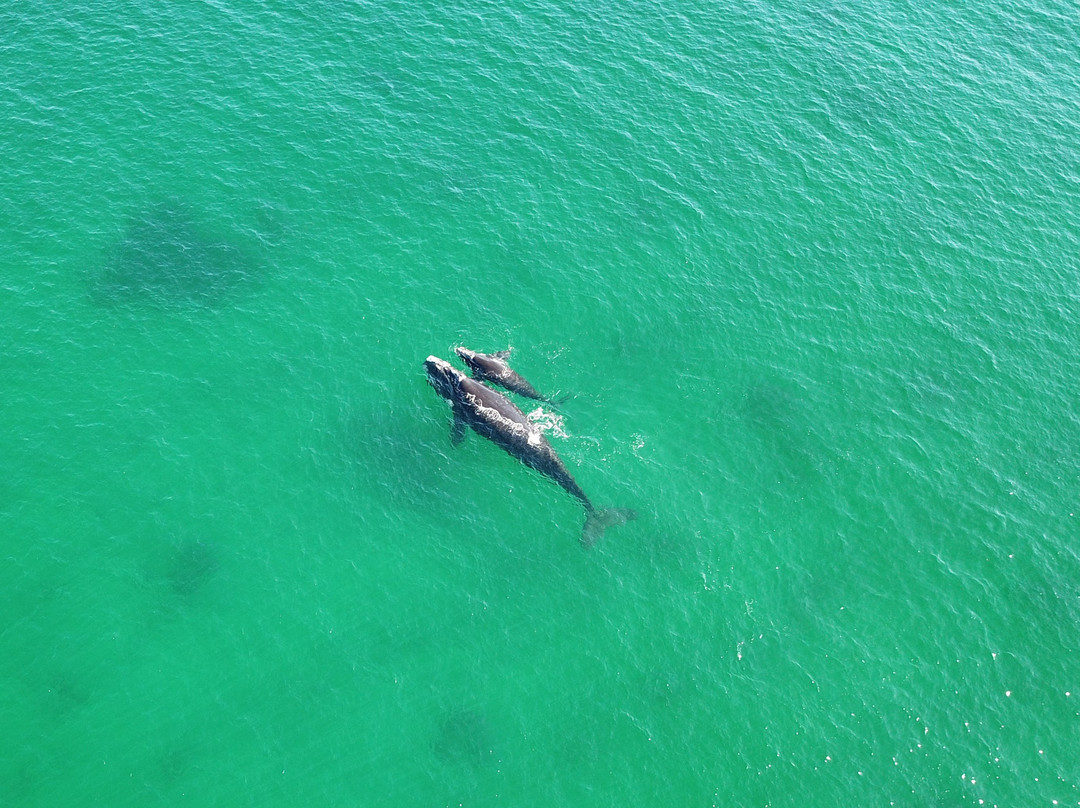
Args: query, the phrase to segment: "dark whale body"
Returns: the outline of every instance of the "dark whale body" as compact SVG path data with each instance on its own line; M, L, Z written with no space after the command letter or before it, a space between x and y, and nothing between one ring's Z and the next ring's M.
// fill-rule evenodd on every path
M553 401L540 393L525 379L508 365L506 360L510 353L510 349L490 354L478 353L463 347L456 347L455 352L469 368L474 378L494 384L524 397L555 405L565 400Z
M502 394L469 377L440 358L429 356L424 362L428 380L437 392L451 404L453 414L452 441L456 446L464 439L466 426L489 439L523 463L553 480L582 504L587 514L581 541L586 548L599 539L608 526L622 524L637 517L633 510L624 508L596 509L572 476L538 427L530 421L521 410Z

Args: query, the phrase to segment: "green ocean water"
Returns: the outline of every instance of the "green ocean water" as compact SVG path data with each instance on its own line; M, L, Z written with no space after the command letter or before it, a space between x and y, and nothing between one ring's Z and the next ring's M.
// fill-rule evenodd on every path
M647 806L1080 805L1080 410L1080 17L1067 2L746 4L638 2L611 7L564 1L463 2L9 4L0 14L0 382L0 806L112 805ZM460 344L486 352L513 346L513 366L562 404L553 443L593 501L639 512L587 552L580 547L582 509L558 487L475 435L452 448L449 411L425 382L421 360Z

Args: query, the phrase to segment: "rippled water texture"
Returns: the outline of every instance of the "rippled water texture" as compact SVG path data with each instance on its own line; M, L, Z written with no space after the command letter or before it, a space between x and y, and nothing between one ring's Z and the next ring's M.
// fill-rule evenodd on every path
M10 4L0 13L0 194L3 420L0 430L0 639L0 805L516 806L1080 805L1080 532L1080 430L1074 373L1080 358L1080 21L1073 6L1053 1L950 6L466 3ZM512 367L559 404L533 415L593 502L638 512L585 552L580 504L477 434L452 447L450 410L425 382L422 361L458 345L489 353L513 346Z

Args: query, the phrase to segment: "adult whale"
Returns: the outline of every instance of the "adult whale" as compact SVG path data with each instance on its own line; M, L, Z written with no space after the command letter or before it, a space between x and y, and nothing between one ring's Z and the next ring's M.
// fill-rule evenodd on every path
M430 355L424 362L428 380L437 392L450 403L454 419L451 434L452 443L457 446L464 438L466 427L489 439L526 465L552 479L584 506L586 517L581 539L583 546L589 547L601 537L607 527L621 524L636 518L636 512L626 508L596 509L573 478L539 428L529 420L521 410L502 394L469 377L440 358Z
M455 351L458 356L470 369L475 378L495 384L524 397L556 405L566 400L553 401L540 393L525 379L510 367L506 361L510 353L510 349L490 354L479 353L463 347L456 347Z

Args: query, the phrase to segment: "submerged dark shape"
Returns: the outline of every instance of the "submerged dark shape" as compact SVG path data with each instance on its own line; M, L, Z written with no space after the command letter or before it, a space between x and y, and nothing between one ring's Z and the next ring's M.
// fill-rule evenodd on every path
M784 477L806 480L807 475L823 470L826 457L823 446L819 440L816 425L805 403L806 394L795 386L766 381L762 381L749 386L742 403L744 420L777 463Z
M494 755L494 734L486 716L474 710L468 709L461 709L448 713L442 720L432 746L435 756L445 763L467 763L475 765L482 764Z
M188 596L194 594L212 577L219 567L219 557L212 545L197 540L184 542L175 548L169 560L166 572L170 590L177 596Z
M596 509L576 482L544 436L540 428L531 422L521 410L502 394L470 378L440 358L430 356L424 361L428 380L437 392L450 402L453 412L452 441L456 446L464 438L466 426L491 440L517 459L552 479L585 506L586 519L581 540L584 546L589 547L600 538L607 527L622 524L637 517L633 510L624 508Z
M149 302L161 305L196 304L208 305L217 302L249 274L249 266L240 248L200 227L191 207L180 201L169 201L150 207L132 220L121 239L108 254L105 265L93 285L92 294L99 303Z
M511 349L489 354L478 353L463 347L456 347L455 352L469 368L474 378L494 384L524 397L555 405L562 403L566 398L554 401L538 392L531 384L509 366L505 360L509 357Z

